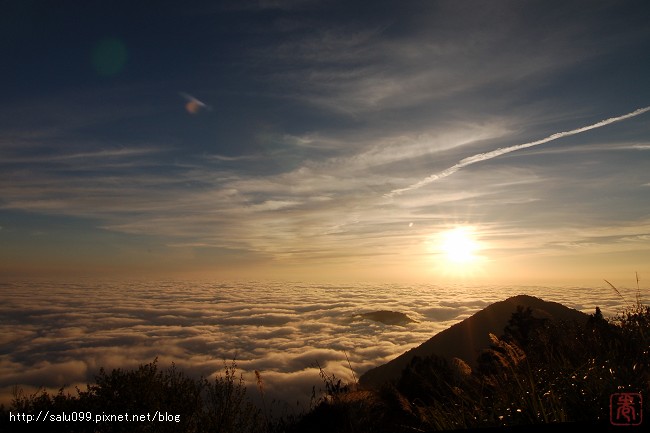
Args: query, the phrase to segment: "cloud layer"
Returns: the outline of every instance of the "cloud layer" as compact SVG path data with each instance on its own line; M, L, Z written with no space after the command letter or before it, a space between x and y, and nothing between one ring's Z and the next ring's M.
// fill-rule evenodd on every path
M493 302L524 292L590 312L598 305L607 314L613 314L622 302L611 289L554 288L397 286L344 286L295 284L225 284L180 282L64 284L63 283L4 283L1 288L5 300L0 308L0 386L5 403L14 384L30 390L40 386L55 388L65 385L85 385L100 368L131 368L158 358L163 367L173 362L194 376L218 374L233 358L242 370L254 396L254 369L261 372L269 399L276 398L293 404L297 401L306 406L313 386L321 386L316 364L346 380L351 379L346 354L357 377L371 367L389 360ZM377 310L391 310L405 313L418 322L404 326L391 326L359 318L359 314Z

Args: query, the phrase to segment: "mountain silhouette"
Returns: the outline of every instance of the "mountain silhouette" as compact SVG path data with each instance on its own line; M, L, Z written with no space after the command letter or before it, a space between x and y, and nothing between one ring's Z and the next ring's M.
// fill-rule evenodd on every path
M488 347L490 343L489 334L501 335L513 313L517 311L517 307L531 308L534 317L558 321L585 323L589 316L586 314L558 303L545 301L539 298L526 295L518 295L490 305L466 319L437 334L422 344L406 352L385 364L370 369L359 378L360 384L371 387L378 387L387 382L396 381L407 366L415 356L424 357L435 355L448 359L460 358L473 368L476 367L476 358L481 350Z
M359 314L358 316L364 319L375 321L383 323L387 325L396 325L405 326L411 323L416 322L407 315L400 312L385 310L380 311L376 311L365 313Z

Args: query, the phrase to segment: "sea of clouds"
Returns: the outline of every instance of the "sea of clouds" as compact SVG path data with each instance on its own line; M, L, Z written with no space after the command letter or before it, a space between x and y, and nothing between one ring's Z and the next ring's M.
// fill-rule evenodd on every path
M225 284L187 282L67 283L41 282L0 283L0 402L8 404L16 385L29 393L40 387L55 391L66 384L74 395L74 385L84 389L101 368L134 368L157 358L160 366L166 368L173 363L192 376L215 377L234 359L252 395L257 394L254 370L261 372L266 399L302 409L308 407L313 387L322 388L318 367L347 381L373 367L386 362L494 302L522 293L561 303L590 314L599 305L606 316L620 311L623 301L611 288L438 286L363 285L343 286L296 283L247 283ZM405 326L388 325L362 318L359 314L378 310L390 310L404 313L416 321Z

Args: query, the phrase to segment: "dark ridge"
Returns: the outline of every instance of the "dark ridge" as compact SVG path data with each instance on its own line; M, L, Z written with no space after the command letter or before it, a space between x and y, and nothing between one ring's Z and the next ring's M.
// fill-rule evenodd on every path
M380 311L376 311L365 313L359 314L362 318L383 323L389 325L399 325L404 326L410 323L416 322L404 313L386 310L382 310Z
M518 295L490 305L466 319L437 334L419 346L412 349L385 364L376 367L369 370L360 377L359 381L363 386L378 387L385 383L397 380L404 369L415 356L424 357L435 355L448 359L455 358L460 358L473 368L476 366L476 359L480 351L490 345L489 334L501 335L511 316L518 306L530 307L534 317L558 321L586 323L589 315L555 302L550 302L534 297L526 295Z

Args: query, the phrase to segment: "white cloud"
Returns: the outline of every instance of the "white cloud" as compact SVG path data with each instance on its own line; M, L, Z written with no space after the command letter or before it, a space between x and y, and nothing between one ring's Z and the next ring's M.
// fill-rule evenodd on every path
M478 301L469 296L461 301L462 291L432 286L425 287L359 286L343 288L332 286L322 287L283 283L263 285L256 283L248 284L178 283L160 282L117 284L73 285L42 283L16 284L5 287L5 301L0 309L4 331L0 335L12 335L0 341L0 347L5 355L0 356L0 388L7 392L13 385L58 387L65 384L85 383L101 368L132 368L158 357L162 367L174 362L192 375L211 375L222 370L224 362L234 359L245 373L249 384L254 384L253 370L260 370L269 393L287 400L308 399L312 387L320 384L316 362L329 372L347 380L351 374L346 358L346 353L357 376L377 363L384 362L427 339L450 324L449 319L462 312L468 314L487 305L488 301ZM408 327L390 326L366 320L352 320L358 312L388 309L403 311L419 319L419 323ZM499 300L516 289L493 288L475 295L484 299ZM548 297L571 304L577 299L571 292L540 289ZM347 294L344 299L331 297L343 291ZM27 296L31 304L23 302Z
M210 376L221 371L225 362L235 359L250 385L254 385L253 369L260 370L269 394L291 401L309 399L311 387L320 385L316 364L344 379L351 377L346 354L357 376L376 364L387 361L429 338L437 332L494 301L519 292L520 288L486 287L471 289L449 286L319 286L283 283L224 284L151 282L118 284L112 283L73 285L50 283L11 284L4 287L5 301L0 308L0 335L11 336L0 340L0 387L7 393L13 385L58 387L65 384L86 383L101 368L132 368L158 357L162 367L174 362L189 374ZM602 309L613 305L608 288L589 290L589 300L583 299L581 290L538 288L530 291L547 299L572 305L582 301L588 310L598 301ZM357 313L387 309L400 311L418 319L418 323L402 327L355 319ZM29 305L21 301L30 298Z

